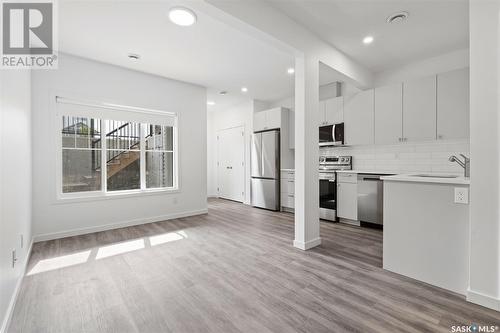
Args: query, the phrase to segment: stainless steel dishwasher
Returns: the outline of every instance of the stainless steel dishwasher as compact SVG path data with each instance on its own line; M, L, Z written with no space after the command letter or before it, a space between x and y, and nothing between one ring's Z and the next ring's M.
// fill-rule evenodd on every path
M371 174L358 174L357 196L358 198L358 218L361 222L365 222L383 225L383 181L379 178L383 175Z

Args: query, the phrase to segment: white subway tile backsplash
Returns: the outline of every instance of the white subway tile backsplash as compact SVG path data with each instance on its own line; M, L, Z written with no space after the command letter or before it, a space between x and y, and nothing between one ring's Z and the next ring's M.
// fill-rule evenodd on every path
M353 169L362 170L374 170L406 173L421 172L450 173L453 174L463 174L463 170L457 163L449 162L448 159L450 155L455 155L464 154L468 156L470 151L470 145L468 141L462 141L446 142L441 141L437 142L415 143L407 143L396 145L370 146L336 147L324 147L320 149L320 155L342 155L353 156Z

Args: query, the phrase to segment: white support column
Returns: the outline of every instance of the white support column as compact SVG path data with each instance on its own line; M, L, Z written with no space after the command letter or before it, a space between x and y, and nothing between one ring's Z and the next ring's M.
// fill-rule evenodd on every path
M319 82L319 59L305 56L296 58L295 63L295 185L295 232L294 247L304 250L312 248L321 244L319 232L319 187L318 170L319 156L318 133Z
M469 287L466 300L500 311L500 212L499 208L500 194L500 104L499 100L500 86L500 1L470 1L470 144L471 154L470 223Z

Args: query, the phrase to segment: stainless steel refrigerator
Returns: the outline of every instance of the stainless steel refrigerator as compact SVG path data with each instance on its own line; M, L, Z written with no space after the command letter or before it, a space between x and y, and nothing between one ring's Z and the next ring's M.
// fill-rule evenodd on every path
M280 209L280 130L272 130L270 131L258 132L253 134L252 139L251 164L251 202L252 206L276 211Z

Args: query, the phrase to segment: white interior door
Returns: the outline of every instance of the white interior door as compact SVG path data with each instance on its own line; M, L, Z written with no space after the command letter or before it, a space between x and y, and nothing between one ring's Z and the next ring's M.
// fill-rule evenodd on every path
M218 193L219 197L236 201L243 202L244 198L245 176L244 171L245 155L244 132L244 128L242 125L241 127L237 127L218 131Z

